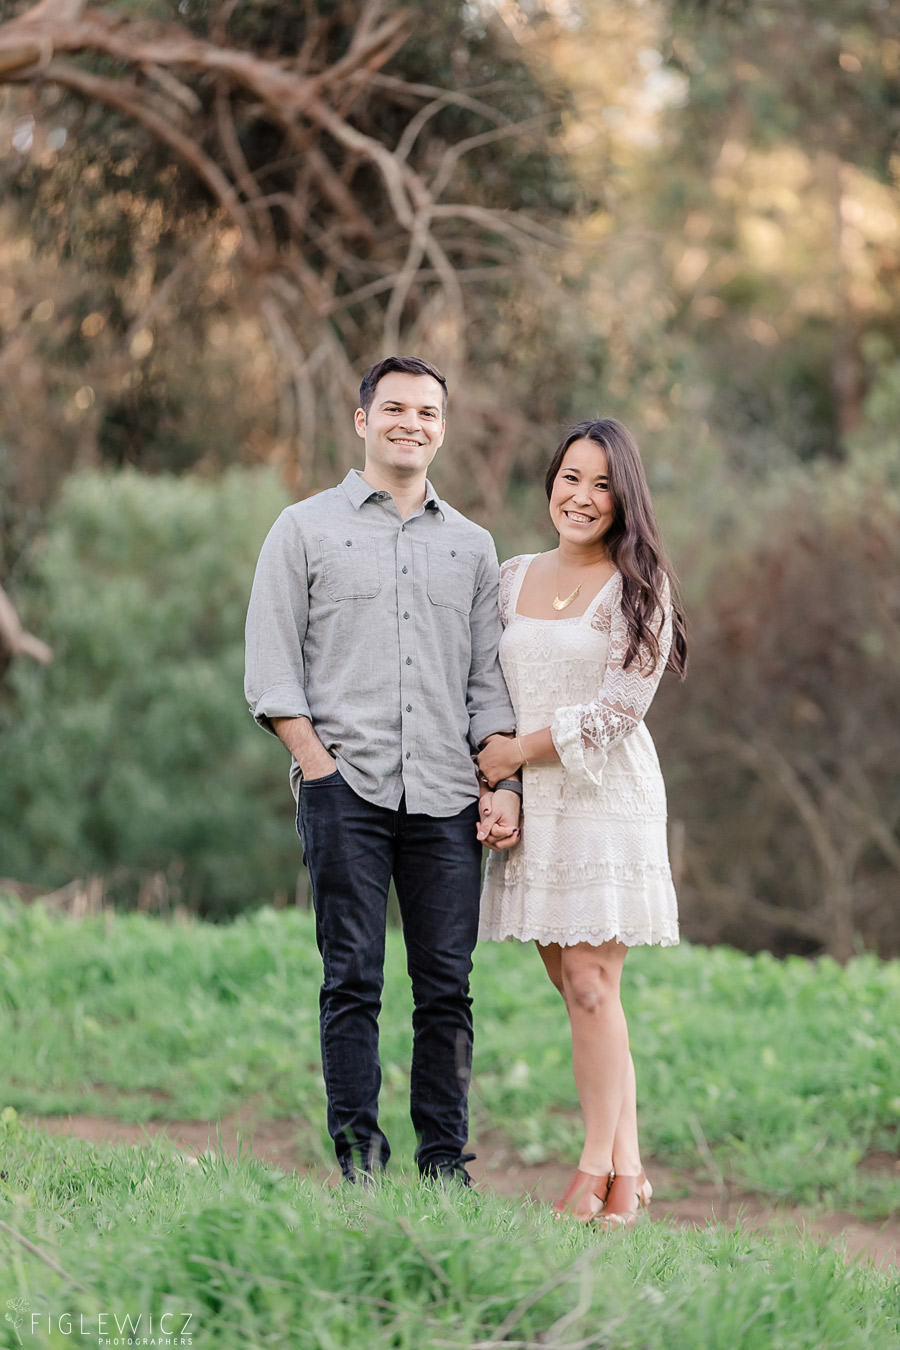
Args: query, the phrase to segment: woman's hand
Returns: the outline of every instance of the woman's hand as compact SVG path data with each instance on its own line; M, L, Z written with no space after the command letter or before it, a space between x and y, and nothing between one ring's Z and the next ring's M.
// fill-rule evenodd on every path
M518 737L509 737L497 734L491 737L474 759L479 771L492 787L500 780L514 776L523 764L523 759Z
M480 819L476 832L479 841L493 851L502 851L511 848L519 842L520 834L519 822L521 803L518 794L505 790L497 792L483 792L479 800L479 813Z

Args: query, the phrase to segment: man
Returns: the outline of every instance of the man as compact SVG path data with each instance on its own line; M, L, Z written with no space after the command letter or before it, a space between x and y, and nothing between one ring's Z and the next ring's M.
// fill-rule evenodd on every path
M468 979L478 923L481 840L504 848L517 841L518 799L511 790L494 794L492 822L478 822L478 787L471 754L492 735L513 733L516 724L498 661L497 558L490 535L439 499L425 474L444 438L447 386L439 370L417 357L389 357L363 376L354 427L365 443L365 468L349 472L340 485L290 507L277 519L260 554L248 612L246 693L257 722L278 735L293 756L291 779L297 802L297 825L312 886L324 978L320 996L320 1033L329 1129L345 1179L368 1178L386 1165L391 1149L377 1122L381 1073L378 1052L387 895L393 875L401 913L414 1001L410 1109L419 1142L415 1159L422 1175L469 1181L463 1152L468 1136L467 1098L473 1035Z

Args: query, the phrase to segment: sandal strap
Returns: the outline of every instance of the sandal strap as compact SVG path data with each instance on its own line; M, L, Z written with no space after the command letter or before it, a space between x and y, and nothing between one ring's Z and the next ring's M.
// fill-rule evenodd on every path
M580 1211L577 1202L592 1197L603 1203L610 1187L611 1173L600 1176L577 1169L574 1174L566 1191L561 1200L553 1206L559 1214L567 1210L576 1214ZM590 1203L582 1212L588 1215L598 1212L599 1207L595 1208Z
M653 1192L644 1170L637 1176L615 1175L609 1189L604 1215L609 1220L620 1220L626 1223L636 1218L640 1209L648 1207Z

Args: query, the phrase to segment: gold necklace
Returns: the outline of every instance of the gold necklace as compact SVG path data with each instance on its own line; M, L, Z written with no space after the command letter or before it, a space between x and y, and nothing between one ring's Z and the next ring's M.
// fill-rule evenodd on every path
M560 570L558 560L557 567L557 588L556 595L552 602L553 607L556 611L560 611L568 607L577 597L580 592L582 583L580 581L573 592L564 600L560 598L559 592Z
M580 592L582 584L580 581L570 595L564 599L560 599L559 590L560 570L558 561L557 566L557 590L556 595L552 602L553 607L556 611L560 611L566 608L576 599Z
M564 600L560 598L557 587L557 593L552 603L554 609L560 611L568 607L577 597L581 589L581 583L579 583L571 594Z

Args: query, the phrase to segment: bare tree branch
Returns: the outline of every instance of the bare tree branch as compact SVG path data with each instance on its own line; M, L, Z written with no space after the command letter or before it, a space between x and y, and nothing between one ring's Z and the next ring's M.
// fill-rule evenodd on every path
M414 95L425 93L434 95L429 103L420 109L407 125L394 151L399 160L406 161L420 133L431 119L448 106L457 106L479 114L497 126L510 125L512 120L489 105L471 97L475 90L469 92L441 90L428 86L410 84L380 75L373 78L384 87L394 89L400 88ZM485 86L489 89L497 86Z
M689 853L688 875L701 898L719 908L725 908L739 916L750 916L767 925L828 946L830 933L829 925L821 914L782 907L761 900L744 888L721 884L713 878L699 850L695 849Z
M53 651L48 645L24 629L20 621L16 610L4 589L0 586L0 644L11 657L22 655L28 656L41 664L49 664L53 658Z
M197 172L241 232L245 249L252 259L259 257L260 247L248 216L234 188L222 170L188 137L182 133L167 120L147 106L139 87L119 79L105 79L60 62L51 62L42 73L42 79L74 90L87 98L126 113L171 147Z
M254 218L261 233L265 237L268 249L273 252L275 248L274 232L270 215L260 203L261 191L241 149L233 119L230 97L227 89L220 80L217 85L215 99L216 120L219 137L236 183L253 211Z
M344 342L396 351L404 333L441 331L442 363L457 364L467 327L465 282L507 278L513 265L531 270L535 243L568 244L563 236L517 213L448 202L438 204L462 155L546 127L544 116L517 123L489 101L490 95L514 87L508 80L457 91L401 79L381 69L410 33L414 20L410 10L386 10L383 0L359 0L348 45L335 56L333 16L309 8L301 47L292 57L275 57L230 43L226 29L235 7L233 0L220 0L207 39L174 22L153 23L104 6L85 11L79 0L43 0L35 8L0 25L0 83L52 83L131 118L194 172L213 197L219 220L226 218L241 232L238 255L279 364L281 430L312 452L315 391L345 392L353 383ZM489 126L442 149L430 185L409 159L434 118L451 106ZM176 265L136 324L144 325L172 295L183 272ZM390 145L381 132L386 104L394 125L397 105L411 108L409 120ZM81 57L103 59L103 74L81 65Z
M526 135L539 127L546 128L550 119L546 113L520 123L501 126L459 142L447 149L429 186L429 190L434 200L438 200L449 183L456 165L461 157L472 150L501 140Z
M769 742L758 744L735 737L726 739L729 746L745 764L765 780L776 785L789 800L806 827L824 872L829 876L844 872L843 859L831 840L820 810L793 767L775 746Z

